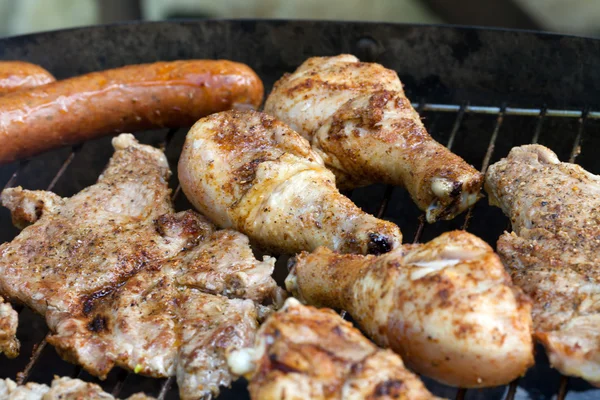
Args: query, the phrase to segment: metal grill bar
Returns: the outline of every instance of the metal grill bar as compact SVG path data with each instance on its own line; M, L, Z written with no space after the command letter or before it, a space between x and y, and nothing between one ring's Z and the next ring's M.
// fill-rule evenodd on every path
M418 243L422 234L424 230L425 224L425 214L421 214L419 217L419 224L415 233L415 235L413 239L413 244L414 244Z
M385 191L384 197L381 202L378 211L376 215L377 218L382 218L386 211L394 188L392 185L387 185Z
M485 174L489 165L493 152L498 135L500 129L503 122L504 117L505 113L503 108L498 115L490 141L482 164L481 171L482 174Z
M578 122L578 129L577 133L572 149L569 160L570 163L574 163L575 160L581 151L581 146L580 146L584 130L584 126L587 118L589 114L584 110L581 117Z
M495 123L493 132L488 145L486 152L480 171L483 174L485 174L490 162L498 135L500 129L502 125L504 117L504 106L498 115ZM462 229L467 230L469 222L472 216L473 207L470 207L466 214Z
M172 200L174 201L179 195L181 191L181 187L180 183L178 183L176 188L172 196Z
M178 130L178 128L171 128L173 129L169 129L166 135L164 140L161 144L160 147L163 152L164 152L172 140L174 136Z
M517 388L519 380L518 378L516 379L510 383L509 388L506 395L505 400L514 400L516 393Z
M77 152L81 149L82 145L78 145L73 147L69 155L65 160L56 174L48 186L46 190L48 191L52 190L60 178L65 172L73 160Z
M82 367L78 365L76 365L74 371L71 376L73 378L79 378L82 372Z
M124 370L120 370L118 374L117 381L113 388L111 392L112 396L117 397L118 397L121 391L124 386L127 379L130 374L128 371Z
M502 113L508 116L539 116L544 109L545 115L549 117L576 118L581 118L585 111L579 110L532 108L526 108L506 107L506 108L494 106L461 105L428 103L423 106L423 111L446 112L459 112L463 106L466 113L481 114L487 114L496 115ZM588 111L588 118L593 119L600 119L600 111ZM413 107L417 107L418 103L413 103Z
M25 167L28 164L29 160L24 160L20 162L17 168L13 173L8 181L4 186L3 189L5 189L13 186L19 174Z
M568 390L568 384L569 378L565 376L562 376L561 379L560 385L557 396L557 400L564 400L566 397Z
M465 399L467 389L461 388L459 388L456 394L455 400L464 400L464 397Z
M34 366L39 359L41 355L47 344L47 339L50 334L49 331L41 342L34 346L34 350L30 359L30 360L23 371L17 374L16 380L19 385L26 383L30 376L32 370Z
M451 150L457 133L459 129L463 119L465 113L466 107L466 105L462 105L458 111L448 142L446 147L450 150Z
M537 144L538 142L542 127L544 120L546 116L546 108L542 108L540 112L532 140L531 144Z
M157 400L164 400L173 383L175 379L173 376L167 378L161 387L161 389L158 395Z

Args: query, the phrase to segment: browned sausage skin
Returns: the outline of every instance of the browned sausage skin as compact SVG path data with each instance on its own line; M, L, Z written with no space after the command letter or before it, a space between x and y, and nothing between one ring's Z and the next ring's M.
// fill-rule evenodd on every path
M128 66L84 75L52 83L44 86L10 94L0 97L0 163L34 155L50 149L91 139L105 134L165 127L181 127L190 126L200 118L209 114L242 105L257 108L262 101L264 88L261 80L251 68L243 64L222 60L190 60Z
M25 62L17 61L0 61L0 95L43 85L55 81L55 78L47 71L43 68L37 65Z

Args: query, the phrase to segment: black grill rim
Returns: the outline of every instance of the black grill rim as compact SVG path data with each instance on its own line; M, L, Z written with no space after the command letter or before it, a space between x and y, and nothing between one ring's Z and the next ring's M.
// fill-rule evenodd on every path
M291 71L308 56L350 52L367 61L376 61L397 70L406 86L409 98L420 99L415 106L420 113L455 114L448 141L444 144L452 148L466 116L487 115L495 118L488 145L480 169L484 172L490 164L505 118L518 115L537 119L531 142L537 142L544 134L544 127L550 119L564 118L577 120L577 127L571 149L569 161L575 161L586 135L586 123L600 118L600 101L597 95L600 84L600 74L592 67L600 64L600 41L588 38L523 31L434 25L433 26L320 21L207 20L203 21L125 23L50 32L0 39L0 59L18 59L42 64L60 78L77 74L126 64L178 58L227 58L249 63L265 80L267 90L282 71ZM31 161L26 160L0 168L6 175L0 175L5 187L13 186ZM64 176L84 145L72 148L47 186L50 191ZM35 349L28 365L18 376L19 383L25 383L48 347L43 339ZM498 54L505 55L518 42L523 48L509 61L523 61L513 66L500 62L500 67L489 67L498 61ZM395 188L387 186L375 213L379 217L385 217ZM125 386L130 373L120 370L115 384L109 392L118 395ZM160 400L172 395L174 378L164 379L157 394ZM566 398L571 379L562 376L556 395L559 400ZM454 398L484 398L475 390L454 389ZM541 74L534 79L517 69L529 61ZM582 64L561 62L561 53L587 58ZM413 240L417 242L428 229L421 215ZM195 45L180 39L197 33L208 33L209 38L203 38ZM506 388L505 399L518 398L517 389L519 382L515 381ZM183 131L164 131L162 146L167 147L172 139ZM541 63L550 57L557 57L558 66L540 67ZM476 71L480 65L485 65L496 79L493 83L484 77L489 71ZM462 228L467 230L473 213L473 208L463 217ZM292 54L284 53L292 38L298 42ZM221 38L221 49L209 43L216 36ZM180 187L176 186L173 195L174 201L180 198ZM313 36L324 37L317 45L310 42ZM395 60L399 51L406 51L402 61ZM83 371L76 367L72 375L79 378ZM439 50L445 46L450 50L451 56ZM247 46L239 43L239 37L245 37ZM278 41L276 35L292 36ZM256 52L257 46L271 47ZM161 46L172 45L171 49L164 50ZM420 73L429 66L429 74ZM546 82L547 86L540 87L538 82ZM66 51L68 62L62 57ZM269 64L263 60L275 60Z

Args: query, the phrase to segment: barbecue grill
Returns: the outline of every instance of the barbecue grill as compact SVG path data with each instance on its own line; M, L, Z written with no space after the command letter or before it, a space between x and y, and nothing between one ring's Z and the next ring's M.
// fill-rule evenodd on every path
M188 58L225 58L246 63L256 70L265 83L267 91L284 72L291 72L309 56L351 53L366 61L376 61L398 72L407 92L432 136L482 171L508 153L513 146L536 142L548 146L563 160L575 161L594 173L600 173L600 158L595 153L600 145L600 42L586 38L520 31L495 30L460 27L336 22L292 21L208 20L149 23L131 23L42 33L0 40L0 59L16 59L40 64L60 78L128 64ZM0 377L16 378L19 383L30 381L49 383L53 375L70 376L100 383L107 392L124 397L140 390L163 399L178 398L174 379L150 379L116 368L102 383L76 366L63 362L45 340L48 330L42 318L23 307L20 311L19 338L22 344L21 355L15 360L4 360L0 364ZM383 185L375 185L350 192L353 200L366 211L396 223L401 227L406 241L427 241L447 230L465 229L494 245L500 234L510 228L509 221L498 208L490 207L485 198L456 220L425 224L423 213L413 204L405 190ZM0 167L0 187L22 186L29 189L47 189L68 197L94 182L113 152L108 137L45 153L37 157ZM549 399L590 400L600 398L600 391L579 379L563 377L550 367L542 349L538 347L535 366L522 378L504 387L480 390L467 390L448 387L424 378L425 383L435 394L455 399ZM192 208L179 189L175 168L187 129L151 131L135 134L141 142L164 148L174 174L170 181L177 210ZM17 234L6 208L0 211L0 241L9 241ZM238 399L249 398L243 379L223 391L219 399ZM276 273L280 281L287 273L282 259Z

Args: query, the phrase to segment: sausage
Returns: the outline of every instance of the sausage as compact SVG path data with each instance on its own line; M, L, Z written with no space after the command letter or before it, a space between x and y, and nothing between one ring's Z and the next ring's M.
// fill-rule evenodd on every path
M43 68L37 65L25 62L17 61L0 61L0 95L43 85L55 81L55 78L47 71Z
M261 80L251 68L243 64L225 60L190 60L136 65L82 75L24 91L16 92L0 97L0 163L35 155L46 150L95 138L107 134L166 127L172 128L190 126L199 119L209 114L240 106L256 108L262 101L264 88Z

